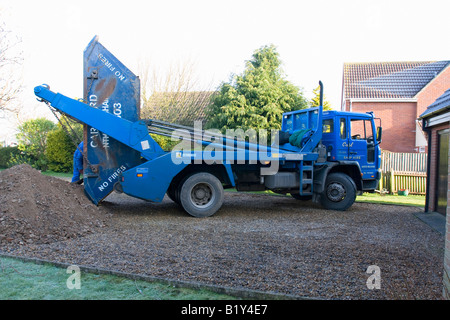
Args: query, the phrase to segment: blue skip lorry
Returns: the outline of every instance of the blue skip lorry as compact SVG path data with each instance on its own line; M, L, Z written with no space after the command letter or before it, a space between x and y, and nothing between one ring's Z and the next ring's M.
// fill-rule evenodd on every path
M375 191L380 177L380 158L381 126L376 127L376 119L372 113L359 113L332 111L323 111L323 87L320 81L320 106L290 112L283 114L281 128L272 138L271 143L233 136L223 135L219 132L184 126L155 119L140 119L140 79L126 67L94 37L84 51L84 99L73 99L50 90L48 84L35 87L34 92L39 101L45 102L55 114L60 114L84 124L84 147L82 151L84 158L83 182L86 195L97 205L114 191L153 202L161 202L166 195L194 217L209 217L221 208L224 197L224 189L234 188L238 191L255 191L270 190L276 193L289 195L298 200L311 200L330 210L346 210L351 207L359 193ZM182 141L172 150L163 150L155 140L153 135L161 135Z

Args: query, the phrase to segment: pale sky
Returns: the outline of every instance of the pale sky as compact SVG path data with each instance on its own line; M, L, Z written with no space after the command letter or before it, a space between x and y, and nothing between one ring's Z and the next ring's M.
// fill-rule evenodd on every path
M144 58L161 68L171 63L188 59L194 60L203 82L209 86L217 87L233 73L241 73L254 51L264 45L274 44L277 48L287 77L293 84L302 88L308 98L321 79L324 84L326 98L336 110L340 108L343 62L450 60L449 22L450 0L406 1L317 0L313 1L289 0L183 0L137 1L95 0L60 1L50 0L31 1L13 0L0 0L0 6L6 9L3 13L7 27L21 37L25 61L23 68L24 94L22 98L25 104L34 111L29 114L47 114L46 107L35 101L33 87L46 82L55 91L71 97L82 97L82 78L83 50L95 35L99 35L99 41L136 74L138 61Z

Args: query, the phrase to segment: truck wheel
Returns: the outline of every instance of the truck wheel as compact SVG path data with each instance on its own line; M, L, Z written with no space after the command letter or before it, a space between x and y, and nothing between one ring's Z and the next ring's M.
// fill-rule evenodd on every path
M121 184L119 183L121 182L116 182L113 186L113 190L118 193L123 193L123 188Z
M327 177L326 181L325 188L321 196L321 203L324 208L334 210L344 211L348 209L354 202L356 198L356 186L352 179L347 175L343 173L332 173Z
M194 174L185 179L181 186L179 195L180 203L186 212L195 217L209 217L219 210L223 203L224 193L222 184L218 178L209 173L202 172Z

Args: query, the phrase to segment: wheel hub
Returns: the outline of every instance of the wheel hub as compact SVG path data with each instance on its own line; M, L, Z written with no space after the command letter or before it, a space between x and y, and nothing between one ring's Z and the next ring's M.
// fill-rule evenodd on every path
M209 204L213 198L213 193L212 188L209 184L205 183L199 183L192 188L191 195L191 199L193 204L198 207L203 207Z
M344 187L342 184L336 182L330 183L327 189L327 198L334 202L338 202L344 199L346 195L346 192Z

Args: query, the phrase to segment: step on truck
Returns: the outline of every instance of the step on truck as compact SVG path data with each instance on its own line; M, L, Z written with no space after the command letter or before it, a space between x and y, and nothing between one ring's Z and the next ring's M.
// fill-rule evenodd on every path
M235 189L239 191L257 191L270 190L276 193L289 195L298 200L311 200L330 210L346 210L352 206L358 193L373 192L377 187L380 176L380 159L381 125L377 127L373 113L360 113L333 111L323 111L323 86L320 81L320 106L283 113L280 131L267 133L268 138L258 131L259 135L228 135L212 130L204 130L198 125L190 127L154 119L140 119L140 80L98 41L98 37L94 37L84 51L84 99L73 99L50 90L48 84L35 87L34 92L39 101L45 102L58 118L61 114L84 124L84 147L82 151L84 158L83 180L85 193L93 203L98 204L114 191L153 202L161 202L166 195L194 217L209 217L221 208L224 196L224 189ZM170 137L180 142L171 150L163 150L155 140L154 135Z

